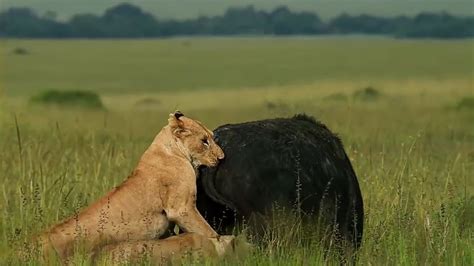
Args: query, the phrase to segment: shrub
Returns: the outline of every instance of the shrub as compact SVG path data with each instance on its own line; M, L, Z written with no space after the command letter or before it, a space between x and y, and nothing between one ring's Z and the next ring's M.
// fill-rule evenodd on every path
M338 101L345 102L349 99L348 98L345 94L341 93L334 93L329 95L325 97L324 96L324 100L333 101Z
M474 110L474 96L468 96L460 99L457 104L456 107L458 110L464 109L469 110Z
M265 100L264 103L264 105L266 109L276 111L274 110L285 111L289 109L288 105L281 101L275 101Z
M32 97L30 101L35 104L52 105L64 107L86 108L91 109L104 109L104 106L98 94L88 91L82 91L78 90L74 91L65 91L49 90L41 93L37 95Z
M363 89L358 90L354 92L353 97L358 100L367 101L373 101L378 99L379 97L380 99L381 94L378 90L370 86Z
M25 55L29 54L28 50L27 50L24 48L18 47L13 50L13 54L20 55Z
M147 97L139 100L134 104L135 108L142 109L151 109L159 107L161 103L160 100L151 97Z

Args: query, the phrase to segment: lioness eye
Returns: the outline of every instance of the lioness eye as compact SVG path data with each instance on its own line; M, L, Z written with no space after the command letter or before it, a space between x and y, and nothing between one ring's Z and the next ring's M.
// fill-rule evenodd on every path
M202 140L203 144L207 146L208 144L209 146L209 143L207 139L205 138L203 139Z

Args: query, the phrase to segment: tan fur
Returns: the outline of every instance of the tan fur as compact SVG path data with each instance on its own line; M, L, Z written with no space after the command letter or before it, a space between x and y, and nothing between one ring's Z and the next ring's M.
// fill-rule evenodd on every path
M158 265L167 264L171 262L181 264L180 261L184 258L191 256L194 258L198 257L209 258L217 258L233 252L234 240L234 236L222 236L218 238L208 238L195 233L186 233L160 240L136 241L124 242L105 246L99 254L95 254L94 262L100 256L105 259L107 265L114 264L121 264L129 262L139 262L145 259L153 265Z
M196 195L196 172L199 165L214 166L224 157L223 150L212 140L212 132L206 128L199 122L183 116L178 112L169 116L168 125L163 128L143 155L131 176L119 186L78 214L53 227L38 238L44 254L56 253L64 260L71 256L78 244L87 252L105 244L131 240L144 240L157 239L168 227L170 221L175 222L182 229L187 232L194 232L206 237L216 237L217 233L213 230L197 210L195 205Z

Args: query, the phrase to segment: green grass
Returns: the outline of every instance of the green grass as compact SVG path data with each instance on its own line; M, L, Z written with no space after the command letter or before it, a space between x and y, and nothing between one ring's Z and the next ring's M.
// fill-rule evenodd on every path
M94 92L77 90L75 91L64 91L48 90L40 93L30 98L30 103L35 105L52 106L66 108L75 108L98 109L103 109L103 104L98 94Z
M7 54L9 69L3 81L8 95L0 99L0 258L0 264L19 264L12 251L33 235L89 204L126 178L147 146L165 123L169 112L178 109L213 128L221 124L292 115L297 112L305 112L318 118L339 134L358 175L365 204L366 215L363 245L358 254L357 265L474 265L474 110L470 108L452 108L464 99L473 97L473 65L468 60L473 41L456 42L406 41L356 38L352 39L281 39L271 41L267 39L190 39L191 46L184 46L181 39L162 41L8 41L7 47L25 47L31 54L19 57ZM228 260L227 264L273 265L338 263L325 257L315 240L308 246L299 244L306 235L295 229L297 237L287 234L293 221L283 220L275 234L284 236L268 239L267 245L238 260ZM47 87L66 89L89 88L100 93L107 111L47 109L27 105L28 97L38 89ZM354 93L368 87L376 89L380 96L368 101L353 99ZM346 95L346 101L331 100L330 95ZM145 103L148 108L138 108L143 99L153 99L153 104ZM90 56L81 56L69 52L83 49ZM268 80L270 70L280 70ZM160 69L175 69L165 75ZM370 47L361 55L363 44ZM121 70L119 62L129 65Z
M199 39L180 38L164 40L118 40L98 41L76 40L59 41L41 40L35 41L11 40L3 41L4 64L2 68L4 88L8 94L17 94L32 93L42 89L87 89L105 93L183 91L198 89L214 89L218 90L248 87L302 85L327 81L366 81L370 82L421 79L438 80L463 78L473 74L472 59L474 41L424 41L396 40L381 38L303 38L223 38ZM30 54L21 56L12 52L19 47L27 50Z

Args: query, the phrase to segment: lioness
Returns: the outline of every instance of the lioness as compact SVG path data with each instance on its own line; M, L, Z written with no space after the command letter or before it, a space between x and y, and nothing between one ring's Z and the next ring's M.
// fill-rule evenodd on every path
M165 239L156 240L132 241L118 243L105 246L99 251L94 254L93 261L97 262L100 257L105 261L107 265L113 264L134 263L140 262L146 260L154 265L160 265L172 262L179 264L181 260L187 257L196 258L202 257L209 258L217 258L232 254L235 250L236 242L235 237L230 235L222 236L218 239L214 237L213 238L205 237L195 233L185 233L176 236L172 236Z
M179 111L169 115L168 125L163 128L143 155L129 178L102 198L76 215L53 227L39 237L40 248L46 256L53 251L64 261L73 253L79 242L86 253L107 243L114 243L127 240L144 240L157 239L168 227L170 221L175 222L182 229L187 232L193 232L206 237L218 237L216 233L196 209L196 179L197 169L200 165L215 166L219 159L224 159L224 154L220 147L212 140L213 133L199 122L186 117Z

